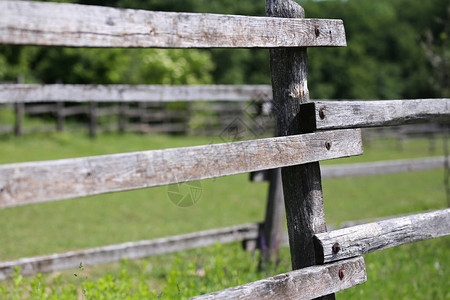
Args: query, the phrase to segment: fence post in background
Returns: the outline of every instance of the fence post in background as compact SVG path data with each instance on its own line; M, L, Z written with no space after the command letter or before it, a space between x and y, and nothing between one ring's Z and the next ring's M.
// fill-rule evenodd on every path
M128 103L124 102L121 102L119 108L119 130L122 134L123 133L126 131L126 126L128 122L128 118L127 114L128 108Z
M57 131L61 132L64 131L64 123L65 119L64 112L64 102L57 102L56 112L56 116L57 122L56 127Z
M294 270L317 264L314 251L313 236L316 233L326 232L326 226L324 214L320 168L318 162L282 168L282 179L292 265ZM307 86L307 57L306 48L270 49L270 67L273 92L274 106L277 122L277 135L282 136L311 132L312 124L308 124L308 120L297 120L301 104L309 101L309 92ZM274 17L295 18L305 18L304 9L293 0L266 0L266 15ZM325 299L334 299L334 294L323 297Z
M278 263L279 253L283 236L284 218L284 209L283 192L281 180L281 168L268 170L269 178L269 190L263 229L263 234L264 238L261 242L261 248L263 252L265 262L268 263L273 262ZM260 239L262 239L261 235Z
M138 104L139 110L140 133L145 133L146 125L148 125L147 122L147 103L145 102L139 102Z
M15 117L14 134L17 136L22 136L23 134L23 127L22 125L23 121L23 117L25 109L25 104L22 102L16 102L14 103ZM23 84L24 80L22 76L20 76L16 79L18 84Z
M15 114L15 119L14 134L17 136L22 136L23 134L23 125L22 127L24 111L25 110L24 103L22 102L17 102L14 104Z
M97 102L90 102L89 107L89 136L92 138L96 137L97 131Z

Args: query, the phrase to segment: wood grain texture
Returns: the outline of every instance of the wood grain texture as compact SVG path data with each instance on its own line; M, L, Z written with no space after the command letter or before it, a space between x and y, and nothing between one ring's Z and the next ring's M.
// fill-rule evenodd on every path
M403 217L402 217L356 226L319 234L315 235L315 242L317 257L321 263L326 263L357 256L368 253L401 245L428 239L444 236L450 234L450 208ZM340 250L336 253L332 252L332 248L335 243L339 244Z
M367 281L364 261L362 257L352 259L348 260L321 266L314 266L278 275L254 282L216 292L209 294L190 298L195 300L218 299L253 299L257 300L266 299L313 299L325 295L343 290L363 283ZM339 269L344 269L344 277L340 280L339 275Z
M269 183L269 187L266 211L263 227L263 236L261 236L261 248L266 264L271 262L276 263L279 258L279 253L284 232L285 222L285 216L283 192L281 178L281 168L268 170Z
M179 183L242 173L259 170L355 155L362 154L361 131L352 129L284 137L190 147L95 156L89 157L48 161L0 165L0 207L12 206L92 195L103 193ZM328 150L325 146L325 141L333 141L333 146Z
M441 156L442 157L431 157L415 159L381 161L365 163L345 164L324 166L320 166L322 179L368 176L400 173L445 168L445 157ZM250 180L254 182L260 182L267 181L269 176L269 170L264 170L262 171L252 172L251 175Z
M420 99L418 100L398 100L376 101L318 101L314 102L315 109L316 129L356 128L398 125L417 123L446 122L450 122L450 99ZM320 116L321 112L323 117Z
M345 165L339 165L321 166L322 179L326 179L333 178L354 177L379 175L400 173L444 168L445 157L441 156L442 157L432 157L415 159L382 161L376 162L351 164Z
M166 85L82 85L60 84L48 84L44 85L34 84L0 84L0 103L5 103L24 102L28 103L35 102L87 102L91 101L100 102L164 102L187 101L238 101L261 100L272 100L272 90L270 85L182 85L178 86Z
M259 224L252 223L232 227L208 230L187 234L162 238L151 240L146 240L105 246L83 250L73 251L45 256L22 258L14 261L0 262L0 280L6 279L14 272L14 267L21 267L21 275L30 275L38 273L44 273L67 269L77 269L81 262L84 266L119 261L122 259L134 259L191 249L209 246L219 243L223 244L248 239L257 239Z
M59 3L51 3L20 1L0 1L0 44L16 44L81 47L122 47L181 48L252 48L330 46L346 46L346 41L344 28L342 20L298 19L289 20L278 18L254 17L230 15L160 12L112 8L96 6ZM317 37L315 31L317 25L322 31Z
M282 180L292 265L294 270L316 265L313 241L313 234L326 231L322 194L322 189L319 163L310 163L282 168ZM301 104L309 102L309 93L307 85L307 57L306 48L270 49L270 67L273 92L273 109L276 116L277 135L282 136L312 132L315 123L307 118L300 118ZM304 18L304 10L296 2L289 0L266 0L266 15L271 17ZM332 294L329 299L334 299Z

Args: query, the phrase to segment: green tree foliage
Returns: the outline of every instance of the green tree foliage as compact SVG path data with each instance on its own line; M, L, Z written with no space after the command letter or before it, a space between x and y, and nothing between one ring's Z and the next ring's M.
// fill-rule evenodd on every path
M430 32L432 36L437 37L443 30L445 23L437 20L448 20L446 9L449 5L447 0L418 1L408 0L350 0L346 1L329 1L323 2L305 1L301 3L305 8L308 17L329 18L343 19L346 30L348 47L344 48L328 49L309 49L309 58L310 76L309 81L311 93L314 98L375 98L382 99L432 97L444 96L440 88L432 84L433 72L433 67L428 61L423 48L420 44L425 38L426 32ZM448 53L449 49L444 50Z

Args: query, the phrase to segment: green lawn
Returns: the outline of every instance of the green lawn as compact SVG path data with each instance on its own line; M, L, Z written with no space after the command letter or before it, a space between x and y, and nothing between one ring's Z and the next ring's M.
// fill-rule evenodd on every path
M167 187L161 187L4 209L0 211L0 259L5 260L143 239L147 239L251 222L257 222L263 219L267 189L267 183L249 183L247 174L202 181L202 197L196 205L186 208L180 208L171 203L167 194ZM289 252L284 248L281 266L276 270L270 268L265 272L255 272L257 258L250 253L243 252L238 244L232 244L155 257L125 264L115 263L62 272L57 282L61 288L73 284L78 294L81 286L92 291L103 288L99 282L105 282L107 274L124 283L141 277L155 291L154 295L184 297L198 293L220 289L289 270ZM397 215L447 207L443 183L443 169L404 174L324 180L323 186L326 217L329 224L338 224L345 221ZM365 256L369 281L362 286L337 294L350 299L369 298L375 299L386 298L440 299L450 296L447 280L450 276L447 260L450 255L450 241L448 237L383 251ZM101 134L95 141L80 133L36 134L18 138L6 135L0 138L0 163L5 163L74 157L205 144L220 142L218 138L128 134ZM348 163L442 155L442 146L438 146L436 153L429 154L427 140L408 141L404 146L404 151L398 152L395 140L382 140L371 143L362 156L336 160L324 163ZM0 286L12 290L13 281L7 281ZM39 281L53 281L56 275L48 275ZM201 276L196 272L203 269L206 275ZM128 278L121 273L121 269L127 270ZM83 276L73 275L82 272Z

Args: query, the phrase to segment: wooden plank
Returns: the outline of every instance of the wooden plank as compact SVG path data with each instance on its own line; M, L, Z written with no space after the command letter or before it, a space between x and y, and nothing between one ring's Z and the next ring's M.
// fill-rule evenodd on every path
M40 3L24 1L0 1L0 44L15 44L84 47L115 47L126 48L130 47L161 48L247 48L334 46L346 46L346 41L344 28L342 20L307 19L303 20L294 19L288 21L276 18L255 17L231 15L161 12L112 8L99 6L58 3ZM315 29L318 25L321 34L317 35Z
M441 156L442 157L432 157L416 159L383 161L366 163L362 163L342 165L338 165L322 166L321 168L322 178L326 179L333 178L354 177L378 175L391 174L397 173L418 171L434 169L444 168L445 157Z
M362 154L361 130L343 130L292 136L220 144L127 153L48 161L0 165L0 207L23 205L32 203L85 196L111 192L171 184L224 176L283 166L300 164L315 161ZM334 145L328 150L325 146L326 141L331 141Z
M64 131L65 112L64 106L64 102L59 102L57 103L56 114L56 122L57 120L56 129L58 131Z
M58 102L62 101L79 102L87 102L91 101L102 102L163 102L186 101L233 101L237 102L253 100L272 100L272 91L270 85L183 85L178 86L164 85L86 85L52 84L43 85L35 84L0 84L0 103L12 103L20 101L28 103L35 102Z
M183 132L187 129L185 124L150 124L152 125L146 124L129 124L126 129L126 131L133 132L149 133L156 132L160 133L164 132L169 133L176 133Z
M128 123L128 119L127 112L129 108L129 104L125 102L121 102L120 104L119 111L119 122L118 126L119 132L123 133L127 130L126 129Z
M76 105L78 106L65 107L62 113L63 116L70 116L84 114L89 114L89 107L85 105ZM58 104L61 103L65 103L63 102L57 102Z
M265 263L276 263L279 258L279 253L281 246L284 230L285 223L284 202L282 185L281 174L281 168L269 170L269 190L265 217L263 225L263 235L261 235L261 249L263 253Z
M386 126L419 123L444 122L450 122L450 99L422 99L418 100L399 100L377 101L317 101L312 104L306 104L314 107L316 125L316 129L327 129L352 128Z
M14 132L16 136L22 136L23 134L23 119L25 107L25 104L22 102L18 102L14 104L15 116Z
M444 155L439 157L431 157L415 159L381 161L365 163L346 164L323 166L321 166L321 173L322 179L368 176L400 173L444 168L445 166L445 159ZM264 170L262 171L252 172L249 179L254 182L260 182L267 181L269 176L268 173L269 170Z
M351 227L315 235L316 256L321 263L325 263L345 259L356 256L405 244L424 240L443 236L450 235L450 208L382 221ZM333 250L333 246L337 243L339 250Z
M97 108L97 113L96 113L98 117L103 116L108 116L115 115L119 114L119 107L117 106L108 106L110 107L105 107Z
M52 113L52 114L56 112L57 111L57 107L56 104L37 104L33 105L29 105L25 107L25 112L30 115L41 114Z
M343 290L363 283L367 281L364 259L361 257L322 266L314 266L278 275L250 283L216 292L191 298L197 300L216 299L244 299L248 300L253 299L257 300L264 299L312 299ZM344 275L342 278L338 275L342 269Z
M223 244L257 237L259 224L252 223L237 226L203 231L187 234L156 239L152 240L146 240L105 246L82 250L36 257L24 258L12 261L0 262L0 280L7 279L10 275L14 273L14 268L21 267L21 275L30 275L38 273L44 273L67 269L76 269L81 263L85 266L105 263L119 261L123 259L133 259L197 248L209 246L219 243Z
M316 265L313 241L313 234L326 231L322 194L322 189L319 164L316 162L282 168L282 180L292 265L294 270ZM270 49L270 63L271 77L273 89L274 109L277 121L277 135L282 136L311 132L315 124L309 117L300 118L301 104L309 102L309 92L307 86L307 59L306 48L290 48L286 49ZM290 18L304 18L304 9L292 0L266 0L266 14L270 16ZM327 295L326 299L334 299L334 295Z
M97 134L97 106L98 106L97 102L90 102L89 107L89 135L91 138L95 138Z

